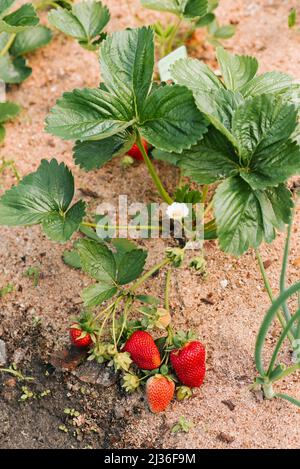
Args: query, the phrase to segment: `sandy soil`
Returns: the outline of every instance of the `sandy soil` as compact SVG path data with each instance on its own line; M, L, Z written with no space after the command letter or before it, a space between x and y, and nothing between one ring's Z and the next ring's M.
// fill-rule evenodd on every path
M0 430L0 447L81 447L235 448L298 448L300 439L300 411L283 401L263 401L260 395L248 392L255 373L253 354L256 335L269 301L264 291L252 251L237 260L221 253L214 242L205 244L209 276L206 280L184 268L176 271L173 280L172 312L176 329L192 327L208 347L208 371L205 383L190 401L182 403L174 402L166 414L157 416L150 414L140 394L127 398L117 384L107 388L105 383L84 388L73 374L59 372L47 364L52 350L59 350L68 343L67 326L71 316L77 313L81 307L80 290L90 282L87 277L66 267L60 258L64 248L50 242L41 233L39 228L9 229L1 227L0 257L0 287L12 281L16 290L0 300L0 336L8 345L9 362L18 362L18 367L37 378L32 385L36 392L50 388L51 395L42 399L19 403L20 385L2 376L0 392L0 420L5 423ZM75 88L97 86L100 76L96 55L83 50L74 42L56 33L53 43L29 57L34 73L21 87L11 87L7 97L22 104L23 111L18 120L8 125L5 146L0 148L1 158L14 159L22 176L37 168L41 159L55 157L69 164L74 170L77 188L87 188L97 192L103 201L115 200L118 194L127 194L130 200L155 200L156 195L144 165L136 164L125 175L117 160L98 171L85 173L73 166L71 144L46 134L43 129L45 116L62 92ZM277 69L300 78L299 34L288 30L286 18L290 8L300 4L296 1L274 0L220 0L219 17L222 22L230 21L237 25L237 35L226 43L230 51L257 55L262 71ZM111 31L145 22L150 23L161 15L147 12L139 8L139 1L106 0L112 14ZM284 236L280 235L273 246L262 246L263 259L272 261L267 273L276 292ZM67 433L58 430L59 425L69 423L63 413L65 407L78 407L85 421ZM182 414L195 425L188 434L171 435L170 429ZM32 265L39 266L43 277L36 289L23 274ZM300 394L299 374L281 384L280 389L296 396ZM165 247L163 242L148 241L151 263L160 257ZM299 257L299 212L293 234L291 261ZM192 54L213 64L213 48L200 46ZM171 189L176 173L174 169L160 165L163 180ZM7 171L1 178L1 192L16 181ZM288 282L294 282L299 276L299 265L291 263ZM154 292L160 291L164 272L147 287ZM90 209L95 208L97 200L85 196ZM213 305L202 302L211 293ZM224 289L221 285L226 278L228 284ZM272 336L269 341L270 348L275 341ZM35 317L40 317L40 324L36 325ZM274 336L279 331L275 325Z

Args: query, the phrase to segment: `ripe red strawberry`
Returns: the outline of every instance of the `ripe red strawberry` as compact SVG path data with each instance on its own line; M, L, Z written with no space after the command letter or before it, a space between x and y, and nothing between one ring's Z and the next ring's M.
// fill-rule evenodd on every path
M152 337L148 332L139 330L134 332L127 341L122 351L128 352L131 356L131 358L136 365L140 368L146 370L152 370L159 367L161 363L161 359L159 351Z
M148 403L150 409L153 413L157 413L162 412L166 409L173 398L175 389L175 385L173 381L162 375L157 374L149 378L146 384L146 395Z
M91 336L88 332L81 330L79 324L77 323L73 323L70 329L70 337L72 344L79 348L86 347L92 344L92 340Z
M95 330L94 319L92 313L84 311L78 319L77 318L71 326L69 331L70 335L70 338L73 345L80 348L90 346L93 342L94 334Z
M201 342L197 341L192 341L187 343L180 348L171 351L170 356L170 360L173 367L178 377L183 384L190 387L199 387L203 382L205 374L206 369L205 362L205 348Z
M143 160L143 156L140 150L137 145L138 144L134 144L131 149L127 152L127 154L136 160ZM147 143L143 138L142 141L144 148L148 155L148 147Z

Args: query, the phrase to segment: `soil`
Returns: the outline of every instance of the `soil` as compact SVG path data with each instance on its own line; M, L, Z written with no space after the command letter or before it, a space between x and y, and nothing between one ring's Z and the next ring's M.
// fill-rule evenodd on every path
M253 251L238 259L222 254L214 241L205 244L208 277L204 279L187 268L178 269L174 275L171 303L175 329L193 328L208 348L208 369L205 383L190 400L181 403L174 401L165 414L153 415L148 410L142 394L128 396L106 368L99 369L82 364L76 367L83 357L72 354L67 361L63 353L69 353L67 328L71 317L77 314L81 307L80 291L91 282L85 275L64 265L61 256L65 247L52 243L44 237L38 227L9 229L1 226L0 257L0 288L10 282L14 285L14 291L0 299L0 338L7 344L8 364L14 363L24 375L34 377L34 381L20 381L5 373L0 373L0 448L298 448L300 439L300 413L297 408L281 400L264 401L260 393L249 392L255 373L253 354L256 335L269 302L258 271ZM145 167L139 163L134 164L125 174L118 159L98 171L85 173L73 165L71 145L44 133L44 120L49 110L63 91L99 85L100 74L96 55L83 49L74 41L56 32L52 43L28 58L34 74L19 87L15 85L8 90L8 98L20 103L24 110L18 119L8 125L5 145L0 148L1 158L13 159L22 175L36 169L41 159L54 157L67 163L74 171L77 187L100 194L98 199L79 193L93 210L99 201L115 201L119 194L127 194L130 201L150 201L157 197ZM257 55L263 71L276 69L300 78L299 33L288 30L286 18L291 7L299 7L299 1L271 0L221 0L218 15L221 22L230 22L237 25L237 34L225 43L230 51ZM112 14L111 31L163 19L162 15L143 10L138 1L106 0ZM284 237L281 233L272 245L262 247L263 258L269 265L267 270L274 292L278 292L279 273ZM294 226L288 282L295 282L300 275L299 248L299 209ZM201 33L192 44L191 54L211 64L215 64L213 47L200 44ZM161 258L166 242L153 240L139 243L149 249L150 264ZM300 395L299 373L279 384L280 389L295 396ZM171 434L170 430L182 414L194 424L187 434ZM158 168L167 187L173 188L176 170L159 163ZM31 266L39 267L41 277L37 287L23 274ZM164 271L147 285L147 292L161 292ZM1 177L1 193L17 181L8 169ZM267 345L268 354L280 329L276 324ZM23 385L34 395L22 401ZM74 409L80 416L66 415L65 409Z

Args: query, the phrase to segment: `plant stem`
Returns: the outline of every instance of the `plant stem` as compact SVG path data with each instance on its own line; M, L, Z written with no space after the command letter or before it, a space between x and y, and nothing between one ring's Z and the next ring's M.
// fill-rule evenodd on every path
M262 259L260 253L258 249L255 250L255 251L258 263L262 277L264 284L266 290L269 296L271 303L274 303L274 297L272 289L264 267ZM286 322L281 311L278 310L276 314L279 321L283 329L286 327ZM291 332L289 332L288 337L291 343L292 344L293 344L294 338Z
M167 41L166 55L167 55L172 52L173 46L182 21L182 18L180 17L177 22L172 33L168 42Z
M203 205L206 201L209 188L209 185L207 184L203 186L202 190L202 194L201 203L203 203Z
M150 230L159 230L160 228L159 226L145 225L138 226L122 225L102 225L98 223L81 222L82 227L83 226L95 228L103 228L119 230L122 229L126 229L143 230L141 229Z
M8 52L14 41L16 36L16 33L12 33L9 38L6 44L0 53L0 57L2 57Z
M137 145L143 156L145 162L147 166L148 170L157 189L163 200L169 205L173 203L173 200L165 189L152 163L142 143L141 137L139 133L137 133Z
M156 264L148 271L141 277L137 280L131 288L130 291L133 293L139 288L142 283L143 283L149 278L157 271L161 269L163 267L171 262L171 260L167 258L164 258L162 261Z
M117 342L118 345L121 338L126 324L128 313L132 304L132 299L130 298L128 298L125 304L124 309L124 313L122 325L121 330L118 337Z
M169 313L170 311L170 295L171 277L172 272L171 268L169 268L166 275L165 295L165 308Z
M289 253L292 229L292 225L293 217L291 217L291 219L287 229L287 233L285 245L284 250L280 280L280 293L282 293L286 288L286 278L288 262ZM289 322L291 318L291 315L286 301L283 305L283 312L285 316L286 322ZM293 327L293 336L294 334L294 329Z

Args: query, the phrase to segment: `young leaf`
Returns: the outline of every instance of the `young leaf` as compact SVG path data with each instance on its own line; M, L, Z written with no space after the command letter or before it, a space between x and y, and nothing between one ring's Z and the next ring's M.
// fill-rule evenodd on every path
M214 37L218 39L228 39L232 37L235 34L236 28L234 25L228 24L229 25L225 25L218 27L214 33Z
M141 29L127 30L114 33L105 40L101 46L100 51L100 60L101 74L105 84L110 92L120 99L129 108L133 110L137 117L141 111L151 86L154 64L154 47L153 32L151 28L139 28Z
M48 15L49 23L67 35L76 38L82 45L91 46L100 35L110 19L110 14L108 8L99 1L89 0L72 5L71 11L64 9L52 9Z
M246 84L256 75L258 68L258 64L257 60L253 57L247 56L242 56L234 55L229 53L224 49L219 47L217 50L217 57L221 70L226 87L231 90L234 91L238 90Z
M154 41L152 28L142 28L114 33L102 43L100 54L101 73L104 80L99 89L91 90L76 90L63 96L52 110L47 119L47 131L66 139L80 140L76 148L76 158L84 168L100 166L102 162L118 154L124 140L124 131L128 128L123 150L129 147L128 136L133 144L133 137L138 132L151 144L165 150L182 150L197 142L206 131L207 123L204 117L197 109L190 91L182 87L168 85L164 86L154 85L152 80L154 61ZM103 145L81 144L87 140L104 141ZM86 154L99 149L104 151L102 157Z
M207 13L208 9L208 0L141 0L142 5L147 8L152 10L168 12L176 15L182 18L190 19L194 19L203 16Z
M74 231L76 231L84 215L84 202L79 201L69 209L74 193L74 180L72 174L69 170L63 163L60 164L54 159L49 162L43 159L37 171L28 175L16 186L6 192L0 200L0 225L15 226L32 225L41 223L46 234L52 239L58 241L65 241L70 238Z
M29 27L35 26L39 23L39 19L32 4L27 3L23 5L18 9L12 13L5 16L0 11L0 32L17 33L26 29Z
M297 12L295 8L292 8L288 16L288 26L289 28L293 28L296 24L297 20Z
M22 82L30 76L32 72L31 68L26 66L26 60L22 57L18 57L14 59L8 54L0 58L0 79L6 83L11 84L18 84Z
M118 267L118 271L117 280L118 284L123 285L127 284L139 277L143 270L147 256L147 252L141 249L135 249L126 253L121 260Z
M52 34L49 28L40 25L33 28L29 28L21 32L17 33L16 37L9 51L11 55L17 57L31 52L37 49L46 45L50 42L52 38Z
M0 103L0 124L4 123L9 120L15 117L19 113L21 109L19 105L15 103L11 102L3 102L5 103Z

